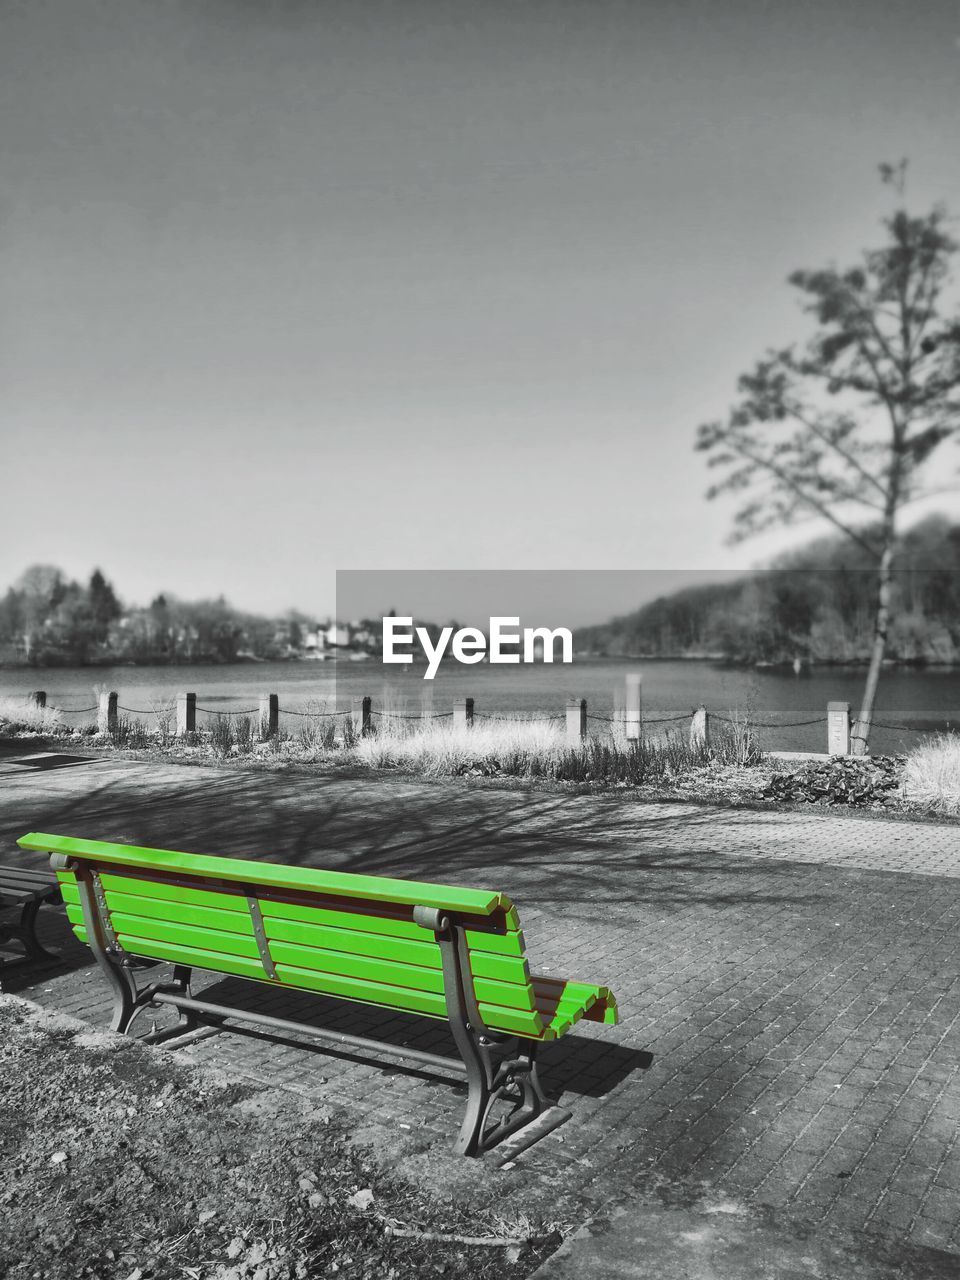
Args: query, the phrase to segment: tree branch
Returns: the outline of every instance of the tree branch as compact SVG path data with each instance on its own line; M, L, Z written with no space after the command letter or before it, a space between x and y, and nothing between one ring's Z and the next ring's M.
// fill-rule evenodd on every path
M877 554L876 548L872 546L853 528L845 524L832 513L830 509L806 492L785 472L770 461L752 453L739 441L727 437L726 441L732 448L757 466L768 471L779 479L781 483L801 501L811 506L838 529L862 547L874 558Z
M821 430L814 420L808 418L795 407L788 410L800 423L832 449L840 456L865 480L874 486L885 500L886 496L886 490L875 477L860 464L854 456L840 446L838 442L833 440ZM868 499L857 499L863 501L867 505L875 506L882 510L882 504L871 503Z

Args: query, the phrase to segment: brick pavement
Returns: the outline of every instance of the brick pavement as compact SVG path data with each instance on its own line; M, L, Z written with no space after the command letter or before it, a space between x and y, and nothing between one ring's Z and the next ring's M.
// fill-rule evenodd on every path
M665 1180L678 1186L703 1183L801 1222L869 1232L876 1237L960 1252L960 888L957 827L817 815L771 814L467 788L99 765L4 781L0 818L5 845L29 828L238 853L259 847L284 860L503 887L519 902L529 950L539 970L608 983L619 997L624 1020L618 1028L582 1027L545 1053L545 1081L575 1113L571 1122L523 1155L514 1174L555 1187L558 1202L586 1216ZM190 1050L198 1059L317 1093L384 1130L408 1124L414 1146L446 1147L463 1106L462 1085L439 1084L434 1075L391 1066L388 1070L277 1038L229 1032L201 1041ZM96 1022L105 1021L104 989L83 948L67 940L64 966L11 972L4 987ZM380 1016L330 1000L312 1006L325 1021L369 1035ZM442 1052L447 1035L437 1024L396 1016L390 1034ZM261 1002L274 993L251 988Z

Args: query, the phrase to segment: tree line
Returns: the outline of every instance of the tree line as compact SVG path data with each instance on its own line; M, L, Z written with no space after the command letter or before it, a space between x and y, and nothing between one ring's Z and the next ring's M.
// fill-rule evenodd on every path
M169 594L158 594L147 607L125 607L100 569L95 569L86 585L70 579L55 565L32 565L0 600L0 661L38 665L90 665L126 662L143 663L225 662L292 657L299 653L306 634L315 624L305 615L292 610L281 618L268 618L234 609L224 598L187 602Z
M601 626L580 629L574 637L578 650L613 656L682 657L714 657L737 663L868 663L874 643L877 584L875 564L862 544L840 536L819 540L775 560L770 568L751 573L736 581L692 587L654 601ZM885 656L903 664L957 663L960 659L960 526L938 515L920 522L896 541L891 580L891 617Z

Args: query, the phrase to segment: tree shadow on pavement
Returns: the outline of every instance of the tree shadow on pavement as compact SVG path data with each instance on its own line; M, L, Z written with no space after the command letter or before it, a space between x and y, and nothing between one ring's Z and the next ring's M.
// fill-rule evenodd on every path
M78 796L47 798L8 839L11 843L28 829L165 848L239 856L399 878L489 886L543 906L634 902L647 906L698 901L789 902L793 864L730 856L738 840L756 853L756 835L737 837L737 818L713 809L597 801L596 797L367 779L351 780L205 770L185 772L182 784L153 786L134 776L107 779ZM770 870L776 871L783 890L770 890ZM33 866L37 858L20 855L20 861ZM765 824L779 816L764 814Z

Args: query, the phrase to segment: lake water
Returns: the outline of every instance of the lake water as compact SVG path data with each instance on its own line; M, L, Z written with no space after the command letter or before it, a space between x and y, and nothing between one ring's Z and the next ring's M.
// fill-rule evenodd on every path
M626 661L580 658L570 665L505 666L444 664L433 683L423 681L424 666L384 668L378 660L298 661L215 666L0 669L0 697L21 695L43 687L49 705L61 708L72 725L94 720L95 685L117 692L122 713L152 723L156 704L172 701L179 691L196 692L200 724L219 712L257 712L260 694L277 693L282 712L348 709L353 698L370 695L375 711L388 703L405 714L419 715L423 693L432 689L433 714L449 712L455 698L473 696L476 716L563 716L568 697L586 698L588 714L608 718L623 695L627 671L641 672L643 715L653 732L655 720L687 715L702 702L713 713L745 715L765 725L760 734L764 748L826 751L826 705L831 700L849 701L856 714L866 672L861 668L816 668L797 677L792 671L737 669L706 661ZM882 673L875 719L898 728L876 728L870 738L873 753L907 750L927 732L960 725L960 669L889 669ZM295 729L297 721L291 714L284 727ZM823 722L805 726L792 723L814 719ZM591 729L603 729L602 722L591 722Z

